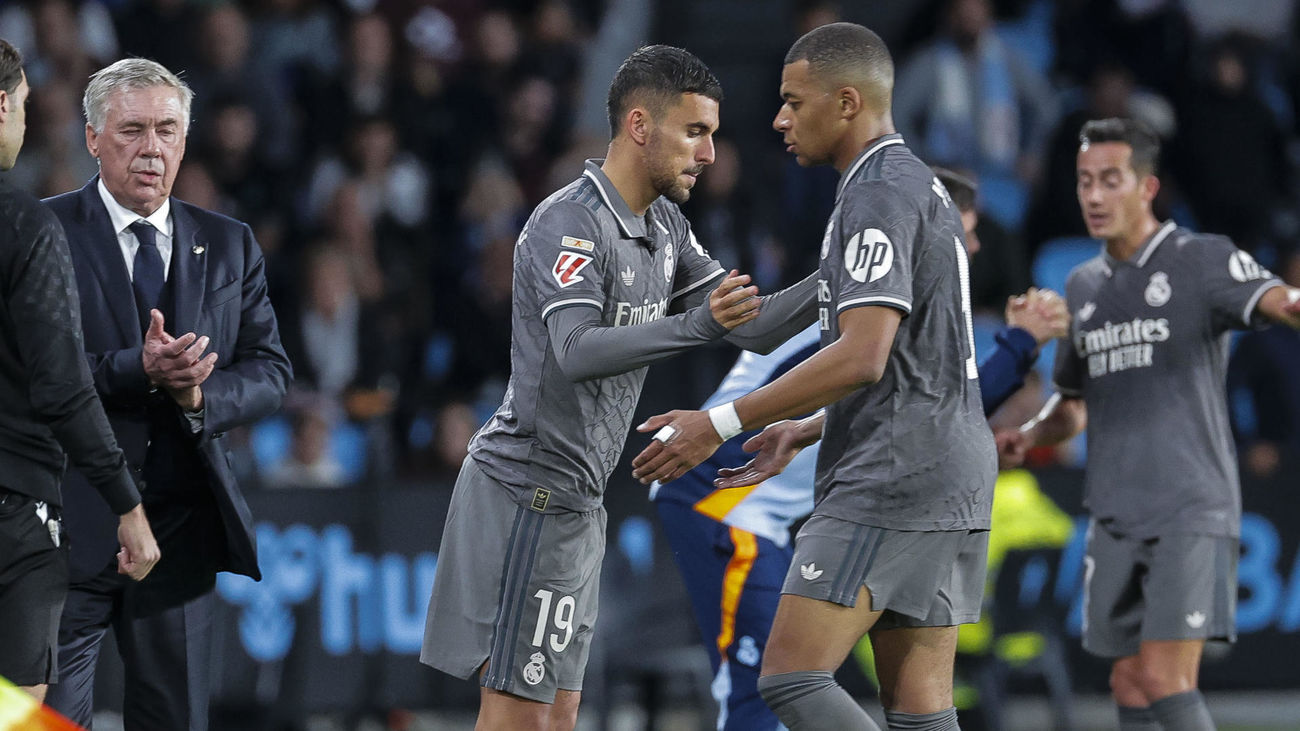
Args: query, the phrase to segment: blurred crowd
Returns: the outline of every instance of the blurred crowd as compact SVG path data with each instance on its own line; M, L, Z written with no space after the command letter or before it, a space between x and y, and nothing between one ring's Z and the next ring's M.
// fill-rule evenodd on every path
M606 86L620 60L646 40L685 46L716 69L726 92L716 157L686 208L701 242L726 265L749 271L768 292L811 271L833 196L835 171L799 169L783 152L771 124L783 51L802 31L838 19L859 21L882 33L898 63L894 121L921 158L970 173L981 181L981 250L973 264L973 295L990 333L1007 298L1034 283L1061 288L1067 263L1098 250L1085 236L1073 189L1078 127L1088 118L1136 115L1158 129L1166 144L1158 211L1196 229L1225 234L1300 287L1300 53L1295 42L1300 19L1295 0L912 0L887 3L798 2L787 0L11 0L0 4L0 35L22 49L32 89L28 141L8 181L44 197L82 186L97 170L85 148L80 96L89 73L124 55L148 56L181 73L196 93L186 155L174 195L249 223L266 255L270 292L297 375L284 414L243 434L245 485L321 487L402 480L443 482L456 474L470 436L500 402L509 372L511 264L514 239L533 205L580 173L583 158L602 156L609 134L604 112ZM1294 378L1300 335L1270 329L1240 337L1229 377L1237 429L1248 468L1267 474L1287 450L1300 453L1300 383ZM692 404L711 391L733 354L708 348L676 364L696 393L669 408Z

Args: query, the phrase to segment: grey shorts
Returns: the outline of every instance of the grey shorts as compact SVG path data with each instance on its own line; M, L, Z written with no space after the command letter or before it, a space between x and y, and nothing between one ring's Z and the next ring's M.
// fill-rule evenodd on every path
M876 628L947 626L978 622L984 590L988 540L988 531L899 531L863 525L826 516L815 515L806 522L796 538L794 557L781 592L855 607L859 587L865 585L870 592L873 610L885 610Z
M1141 539L1116 536L1094 522L1089 526L1085 566L1082 644L1087 651L1109 659L1137 655L1141 641L1154 640L1215 639L1236 641L1235 621L1239 540L1229 537L1191 534L1173 534L1157 538Z
M461 679L474 677L486 661L489 667L480 677L480 685L532 700L552 703L557 689L580 691L597 613L600 570L605 548L606 514L604 508L585 513L543 514L513 503L506 489L482 473L472 458L466 458L456 483L441 543L420 661Z

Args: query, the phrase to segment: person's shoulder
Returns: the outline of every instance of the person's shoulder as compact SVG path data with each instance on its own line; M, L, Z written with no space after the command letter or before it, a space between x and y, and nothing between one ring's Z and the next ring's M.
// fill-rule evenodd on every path
M588 234L596 234L599 230L599 213L603 204L600 198L594 182L586 178L580 178L572 183L558 190L539 203L530 216L525 226L526 231L542 225L570 228Z
M46 215L52 215L46 207L41 205L41 201L29 192L7 185L0 184L0 209L6 213L6 217L13 213L39 211Z
M1194 231L1188 228L1180 226L1172 231L1166 243L1170 244L1170 250L1179 253L1203 253L1209 251L1237 249L1235 243L1226 235Z
M1110 270L1101 253L1078 264L1069 271L1066 280L1067 289L1077 286L1090 284L1095 286L1106 279L1109 275Z
M79 198L82 193L82 189L77 189L42 199L40 202L57 216L61 218L72 213L77 207Z
M847 181L841 194L842 205L846 213L863 212L870 213L872 218L892 218L898 214L907 212L920 213L921 192L912 176L885 175L868 177L864 176ZM926 191L929 187L923 186Z
M59 226L58 220L53 211L40 200L29 192L6 185L0 185L0 217L9 223L13 231L28 235L36 234L48 227Z
M246 223L227 215L198 206L174 197L170 200L177 211L182 211L190 216L202 227L206 230L210 230L214 228L241 232L248 227Z

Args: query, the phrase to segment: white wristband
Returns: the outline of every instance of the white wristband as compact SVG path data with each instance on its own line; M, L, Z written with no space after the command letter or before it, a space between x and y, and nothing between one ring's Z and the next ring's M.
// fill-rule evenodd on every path
M711 422L715 430L724 442L741 433L743 429L741 422L733 402L728 402L709 409L708 414Z

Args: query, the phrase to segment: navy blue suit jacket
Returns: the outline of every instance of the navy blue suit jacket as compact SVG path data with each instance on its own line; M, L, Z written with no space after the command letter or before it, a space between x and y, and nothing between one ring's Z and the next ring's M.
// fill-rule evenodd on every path
M267 294L264 258L247 224L171 198L174 253L168 279L173 291L173 314L164 328L175 337L188 332L210 337L209 351L219 354L218 364L202 386L204 401L203 429L192 442L205 468L226 539L226 555L218 568L260 579L251 513L235 479L224 433L231 428L254 422L277 411L291 376L291 368L280 341L276 319ZM143 369L141 325L129 275L95 178L81 189L45 200L67 231L79 292L87 358L94 381L119 443L133 472L139 476L150 442L150 425L145 411L153 395ZM111 563L118 549L116 537L117 518L81 475L72 470L63 483L64 519L72 544L72 580L95 576Z

